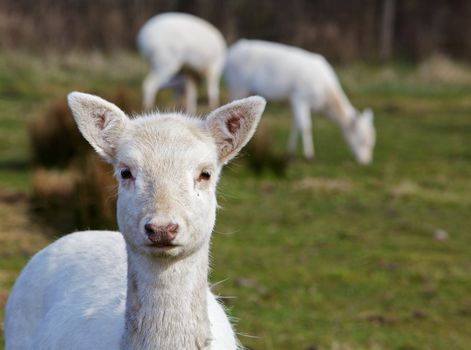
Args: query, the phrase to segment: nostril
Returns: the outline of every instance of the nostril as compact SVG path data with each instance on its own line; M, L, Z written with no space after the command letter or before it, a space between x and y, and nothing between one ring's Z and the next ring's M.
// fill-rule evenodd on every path
M166 229L171 232L175 232L176 233L178 231L179 225L175 223L173 223L168 225L167 224Z
M158 228L158 226L153 224L148 223L144 226L146 234L149 236L157 232Z
M173 223L166 226L166 230L168 234L169 239L172 240L175 238L179 228L179 225L175 223Z
M161 225L159 226L151 223L147 223L144 227L146 233L150 241L154 243L161 244L165 244L170 242L175 239L178 231L179 225L175 223L173 223L166 225Z

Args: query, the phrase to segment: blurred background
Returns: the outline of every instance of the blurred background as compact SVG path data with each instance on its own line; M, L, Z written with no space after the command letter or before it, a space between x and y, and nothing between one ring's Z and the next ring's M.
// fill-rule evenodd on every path
M113 102L130 114L141 112L141 83L149 67L136 51L135 38L140 27L155 14L170 11L190 12L211 22L222 32L229 45L240 38L263 39L298 46L324 55L334 67L352 104L359 109L370 107L374 110L377 140L373 164L366 166L356 165L337 127L321 115L313 115L313 130L317 155L311 163L301 158L287 162L286 147L291 121L289 104L270 102L257 134L241 156L227 167L220 183L218 223L213 237L211 282L218 282L215 292L231 297L224 300L236 322L240 340L248 349L469 349L471 342L471 52L471 2L429 0L293 0L289 1L133 0L0 0L0 306L2 311L15 278L31 256L53 240L76 229L116 228L114 208L116 188L110 167L95 157L76 129L64 98L69 91L78 90L97 94ZM156 101L160 110L181 109L182 99L173 91L161 90ZM203 88L198 112L203 115L209 111ZM229 101L222 81L223 102Z

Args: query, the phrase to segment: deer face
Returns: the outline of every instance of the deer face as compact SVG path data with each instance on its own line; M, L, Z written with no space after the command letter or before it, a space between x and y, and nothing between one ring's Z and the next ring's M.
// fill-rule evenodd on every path
M365 165L371 163L376 139L376 134L373 122L373 114L371 110L368 109L358 114L353 121L352 125L345 133L347 141L354 156L358 163Z
M115 171L119 185L118 208L117 216L120 229L131 246L149 254L168 256L177 256L193 252L208 241L215 222L216 200L215 192L220 170L217 154L217 148L211 136L205 131L203 121L184 119L177 115L160 115L137 119L129 125L118 146L115 159Z
M95 96L72 92L69 96L69 103L81 132L99 154L113 165L119 186L118 205L118 225L128 245L136 252L164 258L180 257L192 254L208 242L215 222L216 202L216 187L222 165L234 157L253 135L264 108L266 101L257 97L249 98L221 107L209 115L205 121L177 114L157 114L129 119L118 107Z

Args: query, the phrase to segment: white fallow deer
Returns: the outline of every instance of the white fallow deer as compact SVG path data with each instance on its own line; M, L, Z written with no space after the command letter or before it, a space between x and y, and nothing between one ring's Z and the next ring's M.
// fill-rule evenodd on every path
M145 109L150 110L154 105L154 99L159 89L165 86L175 85L178 81L177 74L182 73L185 86L186 109L188 113L195 113L197 105L197 85L194 77L202 77L206 82L210 108L217 108L219 101L219 83L223 67L226 51L226 43L221 33L214 26L200 18L192 15L180 13L164 13L156 16L147 21L138 33L137 40L138 47L141 53L148 61L150 65L150 72L145 79L143 85L143 104Z
M292 130L288 142L288 151L290 155L295 155L298 133L302 135L304 155L308 160L314 157L314 145L312 140L311 119L310 110L323 112L339 126L347 143L355 158L360 164L367 164L371 162L376 138L372 112L369 108L360 113L352 106L341 87L335 72L323 56L297 48L275 43L253 40L240 40L230 47L227 56L224 72L224 76L230 92L231 98L241 98L253 93L263 96L269 100L286 100L290 102L293 114Z
M36 254L18 277L6 306L5 334L7 350L45 349L50 350L78 349L175 350L235 350L238 343L228 318L208 286L208 258L211 233L215 224L216 202L216 187L222 166L237 154L253 135L265 106L265 100L260 97L252 97L230 103L210 113L205 120L181 114L150 114L130 119L115 105L93 95L74 92L69 95L68 100L81 133L101 156L113 165L119 186L117 216L120 232L100 231L78 232L65 236Z

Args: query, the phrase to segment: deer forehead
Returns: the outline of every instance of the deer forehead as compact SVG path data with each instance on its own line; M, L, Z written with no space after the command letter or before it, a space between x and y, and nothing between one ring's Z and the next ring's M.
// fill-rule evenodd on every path
M176 114L177 115L154 115L133 119L130 124L118 147L118 160L123 163L142 167L151 172L157 171L194 170L192 168L202 165L216 166L217 160L217 149L214 141L205 129L203 121L195 118L191 118Z

